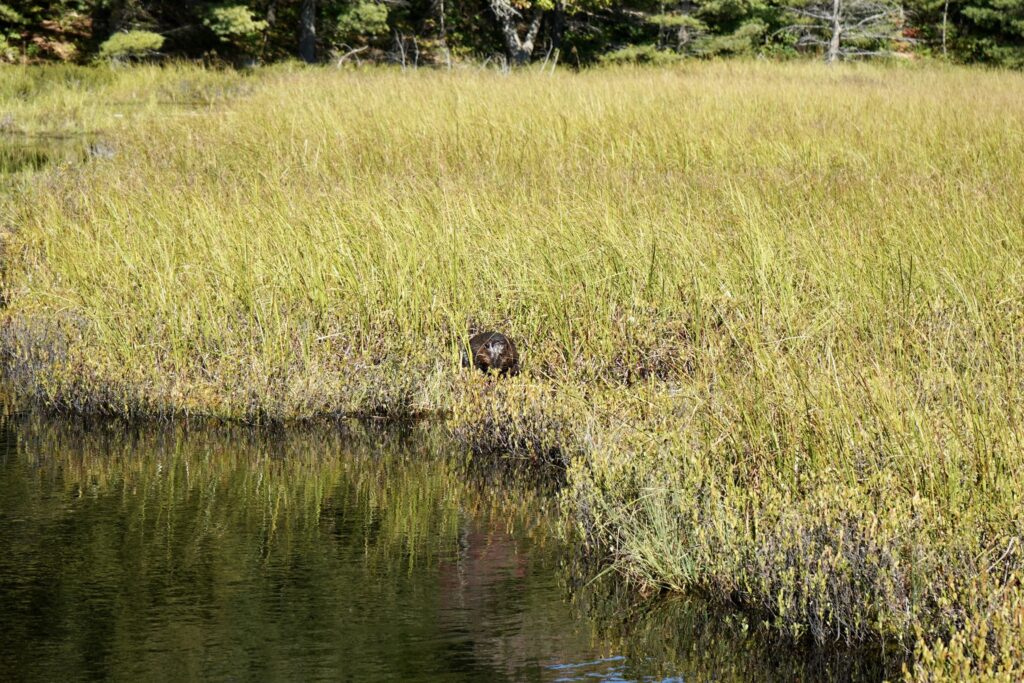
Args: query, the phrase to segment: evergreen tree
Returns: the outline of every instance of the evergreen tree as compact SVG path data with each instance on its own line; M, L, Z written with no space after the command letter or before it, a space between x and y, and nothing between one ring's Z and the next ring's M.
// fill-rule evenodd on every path
M660 62L692 57L790 52L794 46L816 47L831 60L858 55L885 54L900 46L956 60L1024 68L1024 0L400 0L0 0L0 61L64 60L86 62L115 48L131 49L134 57L161 56L222 60L232 63L296 58L317 62L357 53L360 59L449 65L454 58L483 60L502 53L515 65L559 53L562 64L581 65L604 60ZM114 36L135 31L130 38Z
M957 51L965 60L986 62L1014 68L1024 68L1024 0L964 0L955 7L958 17L958 35L956 39Z

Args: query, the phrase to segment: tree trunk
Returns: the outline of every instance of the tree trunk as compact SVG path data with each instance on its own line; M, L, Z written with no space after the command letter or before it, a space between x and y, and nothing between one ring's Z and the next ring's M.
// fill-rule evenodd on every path
M266 26L262 33L262 38L260 50L260 58L262 59L266 52L271 32L276 22L276 18L277 0L271 0L268 4L266 15Z
M300 58L309 63L314 63L316 60L316 28L315 24L316 10L316 4L315 0L303 0L301 8L300 19L300 30L299 53Z
M946 0L944 4L943 11L942 27L941 31L942 51L944 57L947 56L947 33L948 13L949 1Z
M533 10L533 16L525 37L520 37L517 28L517 19L521 14L504 0L491 0L491 6L501 28L509 55L513 63L519 67L528 64L532 56L536 39L539 32L544 11L538 7Z
M832 29L832 33L827 52L826 59L826 64L832 64L837 61L840 57L842 26L842 7L841 0L833 0Z
M438 21L438 42L441 49L444 53L446 63L449 70L451 69L451 55L447 41L446 13L445 0L434 0L434 9L436 10Z
M444 0L435 0L434 7L436 10L439 24L438 31L438 37L439 41L446 50L447 48L446 13Z
M551 34L552 48L555 51L560 51L566 27L566 21L563 1L559 0L554 4L553 19L550 30Z

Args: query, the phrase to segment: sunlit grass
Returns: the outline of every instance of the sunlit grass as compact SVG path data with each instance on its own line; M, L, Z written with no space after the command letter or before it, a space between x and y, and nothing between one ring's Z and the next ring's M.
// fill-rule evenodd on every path
M401 415L451 410L453 431L478 448L496 447L570 464L566 506L588 543L636 581L676 589L700 588L750 606L795 635L894 640L911 648L919 628L923 645L1015 603L1024 523L1021 480L1024 203L1024 76L968 70L713 63L668 70L502 75L280 69L245 77L186 70L117 72L82 103L116 92L150 93L215 79L231 97L166 118L156 95L151 115L120 118L113 136L118 155L34 175L11 207L7 242L5 350L17 385L51 406L126 414L202 414L256 420L367 413ZM474 326L499 327L522 346L523 376L496 387L458 372L458 346ZM999 647L1021 647L1003 629Z

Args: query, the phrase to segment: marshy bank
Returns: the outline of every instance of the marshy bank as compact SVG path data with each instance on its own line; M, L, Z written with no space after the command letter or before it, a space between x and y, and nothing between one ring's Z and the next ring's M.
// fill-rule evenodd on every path
M546 460L568 468L561 507L587 551L646 589L700 590L720 603L738 603L788 638L815 642L888 643L915 655L908 678L1019 677L1022 648L1022 402L1024 205L1024 80L1019 74L952 69L844 67L737 63L692 64L669 70L610 70L568 75L270 69L243 76L179 68L123 70L76 89L45 91L78 121L102 120L122 154L28 174L4 209L3 352L18 393L54 408L121 415L199 415L251 421L288 421L320 416L446 414L450 433L472 448ZM521 375L498 383L459 370L459 345L470 327L506 330L520 348ZM163 116L155 93L196 89L231 94L179 116ZM146 103L116 122L98 105L112 91ZM28 97L6 97L22 118L48 109Z

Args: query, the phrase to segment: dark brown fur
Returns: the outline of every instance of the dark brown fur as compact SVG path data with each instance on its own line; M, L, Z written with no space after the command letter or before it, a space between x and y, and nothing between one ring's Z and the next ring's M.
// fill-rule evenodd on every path
M470 367L470 357L473 366L486 373L495 371L501 376L514 376L519 374L519 357L515 346L512 341L499 332L488 331L479 333L471 337L469 341L469 356L464 349L462 355L462 367Z

